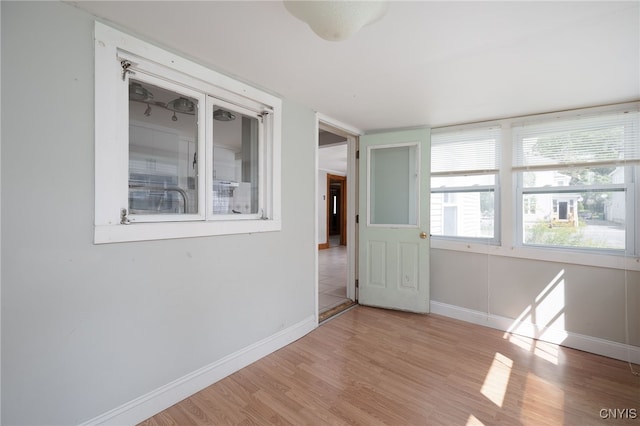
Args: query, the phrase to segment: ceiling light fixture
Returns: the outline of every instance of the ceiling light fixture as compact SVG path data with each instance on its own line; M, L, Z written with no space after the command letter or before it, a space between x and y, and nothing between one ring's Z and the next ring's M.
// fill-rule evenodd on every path
M129 94L130 100L145 102L153 100L153 94L139 83L133 81L129 86Z
M175 99L167 104L167 109L183 113L189 114L193 114L195 110L195 104L190 100L184 97L180 97Z
M387 11L388 5L386 1L341 1L337 0L313 1L284 0L284 6L293 16L307 23L312 30L323 39L330 41L342 41L354 34L363 27L382 18Z
M218 121L232 121L236 119L235 115L228 111L222 109L218 109L213 112L213 118Z
M154 94L151 92L141 84L137 82L130 82L129 89L129 100L132 102L146 103L147 107L143 114L147 117L151 117L152 110L151 105L165 109L173 112L171 119L173 121L178 121L177 112L189 115L195 115L196 111L196 104L190 99L181 96L167 103L159 101L154 101Z

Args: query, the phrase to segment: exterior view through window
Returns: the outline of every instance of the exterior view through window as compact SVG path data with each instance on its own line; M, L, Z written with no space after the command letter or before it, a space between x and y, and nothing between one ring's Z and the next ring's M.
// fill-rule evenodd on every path
M436 239L470 242L483 241L490 244L567 249L625 255L639 253L640 233L638 227L640 192L638 181L640 177L640 118L638 103L593 109L501 120L486 124L455 126L433 130L431 144L431 234ZM509 235L511 241L501 241L502 234ZM500 198L514 201L500 204ZM500 177L510 180L500 183Z
M516 154L517 168L530 170L519 170L517 175L520 191L523 244L535 245L620 250L627 249L627 215L628 199L634 195L630 189L634 179L634 168L624 163L636 156L637 144L637 124L633 119L638 113L630 113L589 117L576 120L533 125L515 128Z
M499 193L498 178L500 155L500 140L501 130L499 126L495 126L466 130L435 130L432 135L431 182L431 235L455 239L482 240L496 244L498 240L496 207Z

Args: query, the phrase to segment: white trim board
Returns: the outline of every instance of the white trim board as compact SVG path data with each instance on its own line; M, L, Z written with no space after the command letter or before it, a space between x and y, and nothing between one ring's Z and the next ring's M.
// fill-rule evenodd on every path
M596 354L640 365L640 348L635 346L606 340L590 336L540 326L522 321L518 322L509 318L434 301L430 302L431 313L448 317L479 325L488 327L534 339Z
M163 386L81 424L81 426L92 426L112 424L123 425L134 425L154 415L239 370L287 345L302 337L318 327L317 317L312 315L300 322L277 333L173 381Z

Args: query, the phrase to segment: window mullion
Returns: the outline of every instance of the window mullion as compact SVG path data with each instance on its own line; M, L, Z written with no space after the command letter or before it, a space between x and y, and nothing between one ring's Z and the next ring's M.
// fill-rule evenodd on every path
M443 177L464 176L468 176L483 175L492 174L497 175L500 171L497 169L483 169L481 170L462 170L450 171L432 172L430 177Z
M265 136L265 128L269 119L267 112L260 117L260 121L261 125L258 126L258 163L259 171L258 169L259 182L258 213L261 218L266 218L269 213L268 203L266 198L267 194L265 190L266 186L271 184L270 179L270 175L267 171L269 167L267 163L268 155L266 151Z
M213 179L214 171L213 160L214 156L213 149L213 114L214 98L207 95L205 111L205 154L204 158L205 168L204 178L205 198L204 196L205 204L204 208L206 220L211 220L213 217Z
M640 215L640 184L637 179L640 179L640 166L631 166L626 168L625 175L625 181L629 184L626 193L626 214L628 218L635 218L635 220L628 221L627 230L627 255L632 256L640 256L640 227L637 223Z
M433 193L450 193L473 192L480 192L495 191L497 185L475 185L473 186L466 186L444 187L432 188L431 191Z
M610 191L614 192L619 191L625 191L629 185L623 184L608 184L604 185L558 186L530 187L523 188L522 191L525 194L563 193L590 192L603 192Z

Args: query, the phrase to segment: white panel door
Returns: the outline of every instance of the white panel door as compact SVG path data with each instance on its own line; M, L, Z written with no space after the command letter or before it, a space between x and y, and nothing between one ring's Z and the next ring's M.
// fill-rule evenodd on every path
M360 137L360 181L359 266L359 304L423 313L429 313L429 206L430 196L429 173L430 140L428 128L367 135Z

